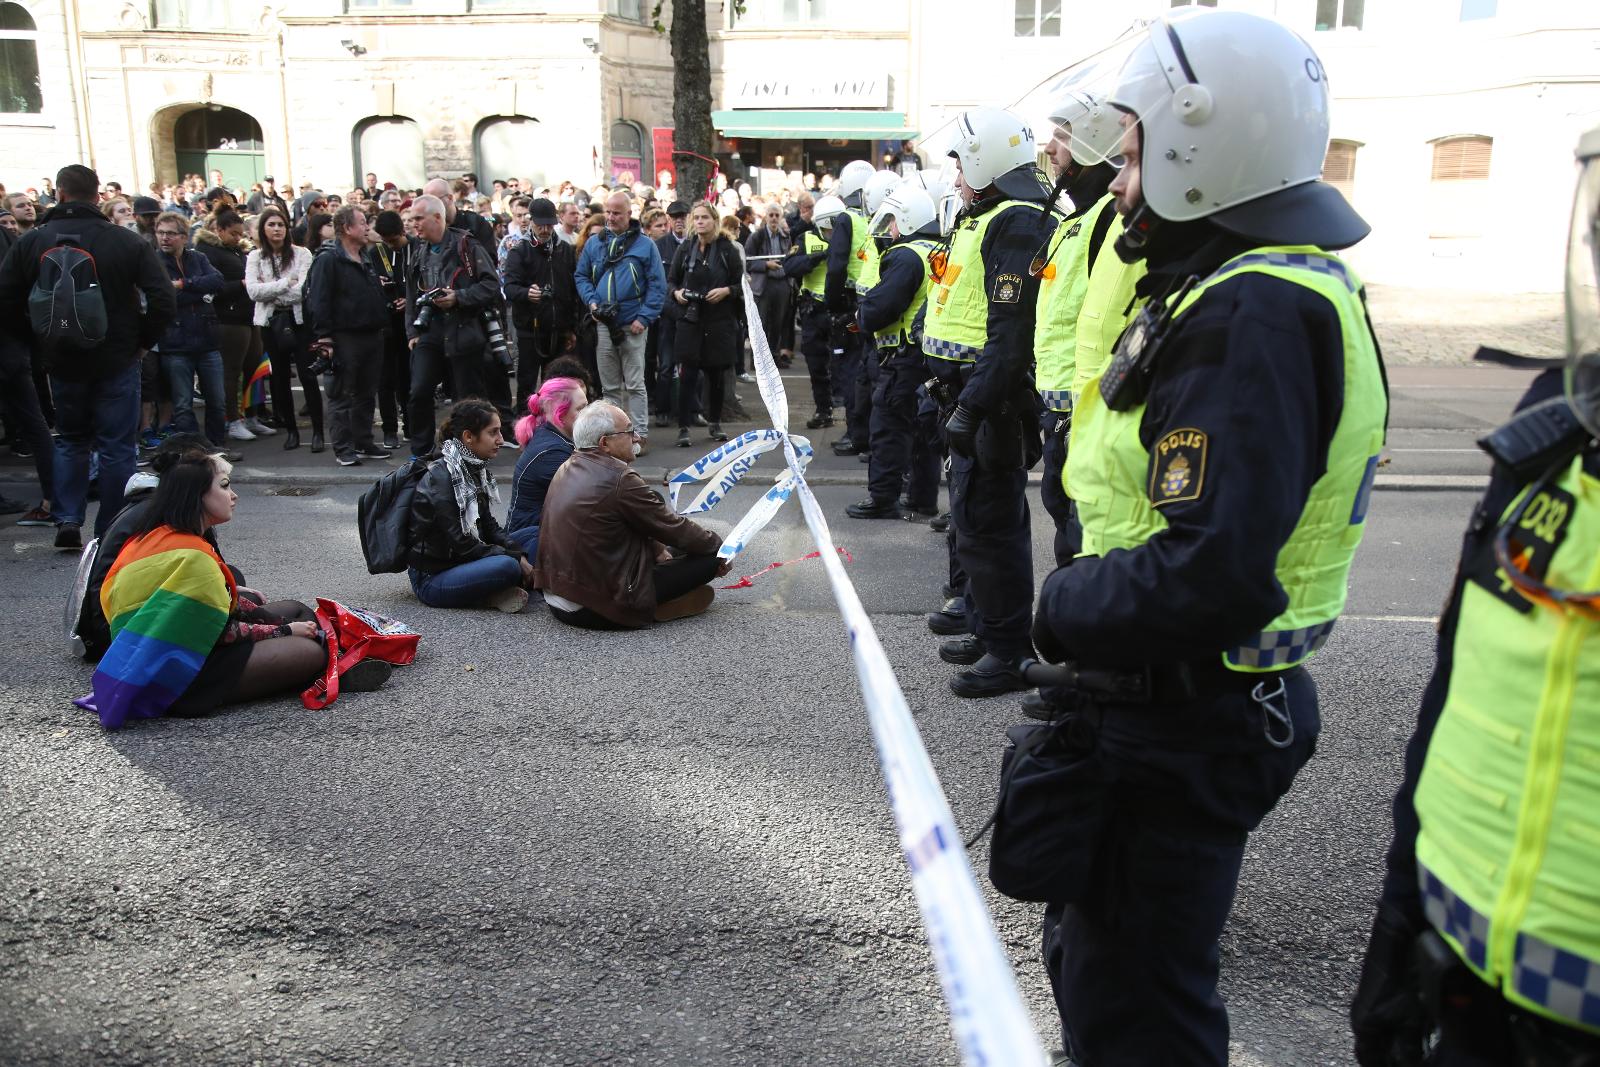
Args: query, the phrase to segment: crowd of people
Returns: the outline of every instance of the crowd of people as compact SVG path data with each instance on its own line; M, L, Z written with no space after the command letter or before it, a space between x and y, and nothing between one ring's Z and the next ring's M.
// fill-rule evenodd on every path
M833 451L867 460L869 497L847 509L852 519L929 518L946 483L947 602L927 619L962 698L1025 693L996 808L988 874L1001 893L1044 904L1041 949L1062 1022L1060 1063L1226 1063L1229 1021L1218 992L1219 943L1250 836L1314 753L1321 725L1310 661L1342 615L1387 431L1388 385L1359 279L1339 255L1370 228L1319 174L1328 139L1328 87L1315 51L1279 22L1192 6L1138 30L1055 85L1046 144L1013 112L972 107L957 119L953 182L852 161L824 189L759 203L667 200L648 189L548 190L438 178L409 193L368 183L341 200L308 189L287 210L266 181L253 202L215 188L179 211L153 200L119 205L87 167L62 168L47 215L14 203L18 242L0 265L1 357L11 438L55 457L39 463L42 500L23 520L57 522L57 546L78 548L91 460L98 464L100 545L79 631L100 665L93 703L133 715L200 710L304 683L317 648L302 605L252 595L219 551L213 529L233 516L227 449L250 435L300 440L290 375L300 377L315 451L329 438L339 464L389 458L403 428L411 462L386 472L361 502L368 569L403 571L422 604L521 612L535 596L565 626L634 629L707 611L724 561L719 536L675 512L633 470L654 426L720 441L754 326L782 364L804 356L818 427L847 424ZM1362 1065L1600 1062L1600 940L1592 832L1600 677L1578 647L1597 638L1594 495L1600 430L1600 130L1587 145L1569 259L1572 356L1566 377L1541 375L1517 419L1485 444L1497 462L1441 624L1440 658L1407 759L1383 899L1351 1020ZM1041 464L1054 567L1035 585L1027 470ZM521 448L505 508L490 463L507 444ZM139 429L152 432L148 499L136 474ZM78 252L98 265L97 291L74 286ZM744 321L747 278L761 323ZM270 376L271 402L244 387ZM440 393L456 398L435 433Z

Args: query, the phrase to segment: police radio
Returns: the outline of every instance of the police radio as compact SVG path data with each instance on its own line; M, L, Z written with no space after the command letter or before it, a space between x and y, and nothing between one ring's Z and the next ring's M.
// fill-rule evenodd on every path
M1199 275L1189 277L1171 298L1158 304L1153 301L1147 304L1119 338L1111 361L1099 380L1100 393L1108 409L1116 411L1128 410L1142 403L1147 395L1156 357L1174 316L1187 295L1199 281Z

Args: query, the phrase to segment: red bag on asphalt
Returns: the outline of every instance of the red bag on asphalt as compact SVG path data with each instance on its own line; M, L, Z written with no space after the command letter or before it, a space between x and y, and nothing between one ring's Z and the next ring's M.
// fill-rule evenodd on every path
M324 636L329 660L322 676L302 693L302 702L307 709L318 710L331 704L338 698L340 674L365 658L380 659L399 666L414 662L420 635L399 622L369 611L350 608L336 602L318 597L315 614L317 622Z

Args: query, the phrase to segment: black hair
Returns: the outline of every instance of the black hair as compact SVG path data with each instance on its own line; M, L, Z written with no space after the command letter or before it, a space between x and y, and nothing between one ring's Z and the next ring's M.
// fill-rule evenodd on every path
M272 267L275 276L281 276L282 272L290 268L293 262L292 233L286 213L276 206L268 206L263 208L257 220L256 235L256 245L262 256ZM273 217L280 219L284 226L284 234L281 252L275 254L265 232L266 223Z
M92 168L79 164L72 164L63 167L58 171L55 181L60 198L64 200L93 202L98 199L100 186L98 175Z
M195 451L180 455L160 477L159 483L132 532L132 536L144 535L162 526L169 526L181 532L203 537L206 530L204 498L211 488L217 474L221 470L212 454Z
M455 439L468 432L475 434L482 433L499 415L497 408L488 401L477 398L467 398L456 403L450 410L440 428L441 440Z
M333 223L333 216L325 212L309 213L304 236L304 246L314 251L320 247L321 242L319 236L322 227Z
M374 228L380 237L400 236L404 233L403 220L398 212L391 210L386 210L379 213L374 224Z
M586 393L592 401L596 397L595 384L585 364L577 356L565 355L552 360L544 369L544 378L564 377L573 378L583 383Z
M214 213L213 224L217 231L225 230L233 226L242 224L243 220L239 213L230 207L225 207Z

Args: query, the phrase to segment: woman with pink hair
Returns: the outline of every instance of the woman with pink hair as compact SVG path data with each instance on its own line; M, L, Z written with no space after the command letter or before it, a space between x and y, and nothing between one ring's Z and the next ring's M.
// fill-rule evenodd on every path
M583 382L571 377L549 378L528 400L528 414L516 423L515 436L522 448L514 473L511 502L506 527L508 536L536 559L540 524L546 492L557 470L574 450L571 434L574 421L588 402Z

